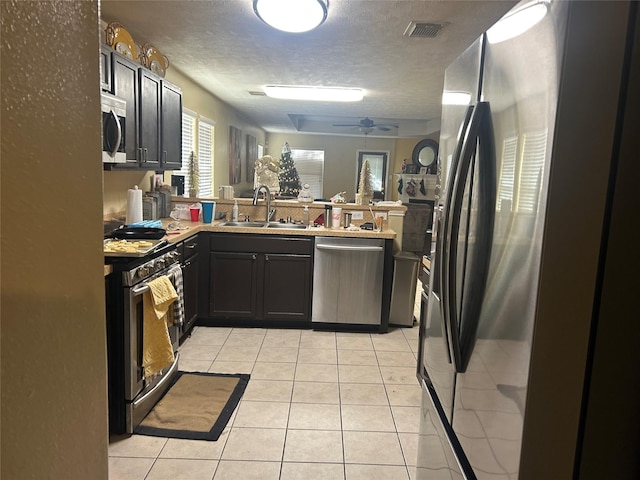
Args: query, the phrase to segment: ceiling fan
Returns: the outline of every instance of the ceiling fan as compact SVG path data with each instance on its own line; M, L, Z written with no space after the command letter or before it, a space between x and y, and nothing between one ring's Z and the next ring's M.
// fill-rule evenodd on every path
M334 127L358 127L361 133L367 134L372 132L374 130L389 131L393 128L398 128L398 125L392 124L385 124L377 125L374 121L367 117L366 117L357 124L333 124Z

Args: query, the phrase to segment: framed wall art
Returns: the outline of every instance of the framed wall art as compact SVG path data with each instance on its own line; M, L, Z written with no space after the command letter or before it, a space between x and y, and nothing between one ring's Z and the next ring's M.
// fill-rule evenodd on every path
M251 135L247 134L246 139L246 182L253 182L254 178L254 168L255 162L258 158L258 146L256 137Z
M241 140L242 134L241 130L235 127L231 126L229 128L229 146L228 150L229 158L229 184L239 184L242 180L241 174L242 172L242 144Z

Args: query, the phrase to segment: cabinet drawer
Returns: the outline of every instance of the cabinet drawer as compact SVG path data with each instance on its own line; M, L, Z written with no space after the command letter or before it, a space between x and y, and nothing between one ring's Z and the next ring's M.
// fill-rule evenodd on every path
M290 237L269 235L249 234L221 234L215 233L211 235L210 244L210 250L220 252L243 252L304 254L311 255L313 243L311 238L305 237Z
M193 255L197 252L198 246L198 237L199 236L195 235L183 241L183 247L182 258L186 259Z

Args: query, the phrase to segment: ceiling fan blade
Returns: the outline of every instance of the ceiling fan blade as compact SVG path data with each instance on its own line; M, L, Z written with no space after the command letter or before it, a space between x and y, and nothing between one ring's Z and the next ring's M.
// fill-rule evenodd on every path
M358 124L333 124L334 127L359 127L362 125Z
M375 128L382 131L390 131L391 129L390 127L382 126L374 126L374 128Z

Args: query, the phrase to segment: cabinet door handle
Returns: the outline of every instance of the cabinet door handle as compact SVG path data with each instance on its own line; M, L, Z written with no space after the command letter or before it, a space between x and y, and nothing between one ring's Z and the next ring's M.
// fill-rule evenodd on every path
M163 164L166 164L167 162L167 152L165 149L163 152Z
M144 163L146 163L148 159L148 148L144 148L143 151L143 159Z
M254 260L254 262L257 258L257 254L253 254L252 256L252 260Z
M269 256L267 255L265 255L265 261L269 261Z
M186 248L189 249L195 249L197 245L198 244L190 244L192 245L187 245Z

